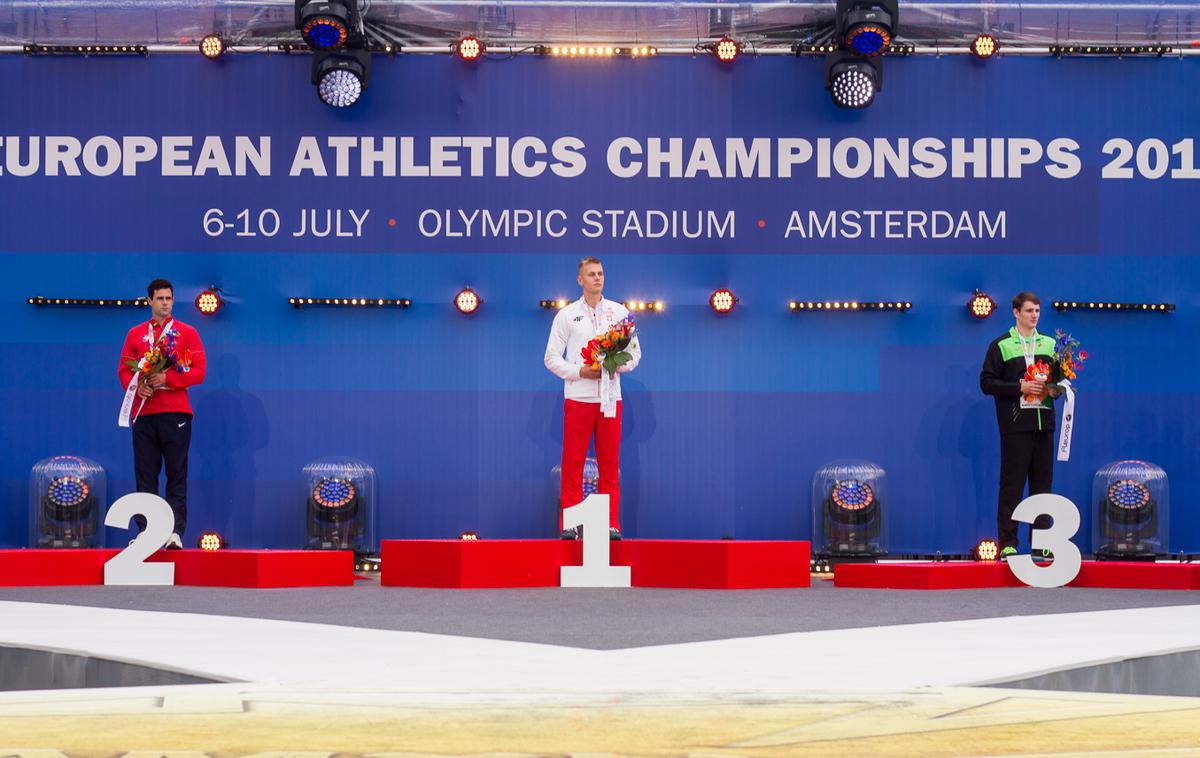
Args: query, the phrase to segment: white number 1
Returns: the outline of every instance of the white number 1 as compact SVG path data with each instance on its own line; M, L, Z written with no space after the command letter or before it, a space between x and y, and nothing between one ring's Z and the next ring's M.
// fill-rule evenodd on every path
M583 563L579 566L562 566L560 570L560 586L565 587L631 587L631 570L629 566L610 566L609 507L609 495L593 494L577 505L563 510L563 528L583 527Z
M1081 567L1082 556L1077 546L1069 540L1079 529L1080 515L1076 506L1068 499L1060 495L1045 493L1028 497L1018 505L1013 514L1013 520L1033 524L1039 515L1049 515L1054 520L1050 529L1032 529L1031 545L1034 550L1050 550L1055 558L1049 566L1037 566L1029 555L1009 557L1008 564L1013 573L1021 582L1033 587L1050 588L1064 586L1077 577Z

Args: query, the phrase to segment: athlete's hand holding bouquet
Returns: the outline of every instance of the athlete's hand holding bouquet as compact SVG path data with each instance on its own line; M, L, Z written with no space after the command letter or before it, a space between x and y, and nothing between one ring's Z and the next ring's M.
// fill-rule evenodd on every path
M615 375L620 367L629 362L633 357L625 350L637 333L636 326L631 315L626 317L612 326L608 330L589 341L581 350L584 365L596 370L602 368L611 375Z

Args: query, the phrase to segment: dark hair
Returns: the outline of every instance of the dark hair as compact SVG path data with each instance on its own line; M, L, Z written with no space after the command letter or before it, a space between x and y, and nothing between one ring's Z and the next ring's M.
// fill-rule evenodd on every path
M159 278L150 282L147 288L148 297L153 299L155 291L166 289L171 290L173 297L173 285L167 280Z
M1041 305L1040 300L1036 294L1028 291L1022 291L1013 297L1012 302L1012 306L1014 310L1021 310L1023 306L1026 302L1031 302L1039 306Z

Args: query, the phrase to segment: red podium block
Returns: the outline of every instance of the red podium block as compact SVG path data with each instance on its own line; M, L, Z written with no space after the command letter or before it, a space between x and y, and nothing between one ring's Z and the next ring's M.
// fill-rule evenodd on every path
M1076 587L1135 589L1200 590L1200 564L1090 561L1084 561L1079 574L1068 586Z
M491 588L560 586L559 570L575 543L555 540L382 540L381 545L381 584L387 586L405 586L451 588Z
M31 586L103 585L104 564L120 551L113 549L19 549L15 550L0 550L0 587Z
M193 586L259 588L350 586L354 585L354 552L348 551L292 550L231 550L209 551L189 549L183 550L160 551L149 557L148 562L171 562L175 564L175 584L181 586Z
M582 543L577 541L545 540L384 540L381 544L381 583L386 586L457 588L559 587L561 566L582 564ZM632 586L653 587L742 589L753 588L808 587L810 582L810 547L808 542L769 542L626 540L610 542L610 565L631 565Z
M717 540L711 541L640 540L633 543L632 582L634 586L645 587L717 589L754 589L810 587L810 542Z
M160 551L149 557L148 562L171 562L175 564L175 585L180 586L199 586L265 588L332 586L351 586L354 582L354 556L352 551L256 550L230 550L210 552L198 550ZM35 586L102 585L104 581L104 564L121 551L114 549L26 549L22 550L0 550L0 586Z
M1000 562L959 562L888 563L846 563L834 565L834 583L836 587L890 589L916 589L921 590L1014 587L1024 586L1012 573L1006 563Z

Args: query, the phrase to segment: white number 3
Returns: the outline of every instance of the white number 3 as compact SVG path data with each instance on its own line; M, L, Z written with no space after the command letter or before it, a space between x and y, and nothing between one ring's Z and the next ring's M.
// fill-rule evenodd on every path
M1013 520L1032 524L1040 515L1048 515L1054 520L1050 529L1032 529L1031 545L1034 550L1049 550L1053 555L1054 561L1046 566L1037 566L1030 555L1010 556L1008 564L1014 575L1026 585L1043 588L1061 587L1075 579L1081 568L1082 557L1078 547L1069 540L1077 533L1080 523L1080 515L1076 506L1068 499L1060 495L1045 493L1028 497L1019 504L1013 514Z
M146 563L145 559L165 545L174 527L174 515L168 503L161 497L148 493L130 493L116 500L108 511L104 522L106 526L128 529L135 515L145 516L148 526L128 547L105 564L104 585L174 585L175 567L172 562Z

